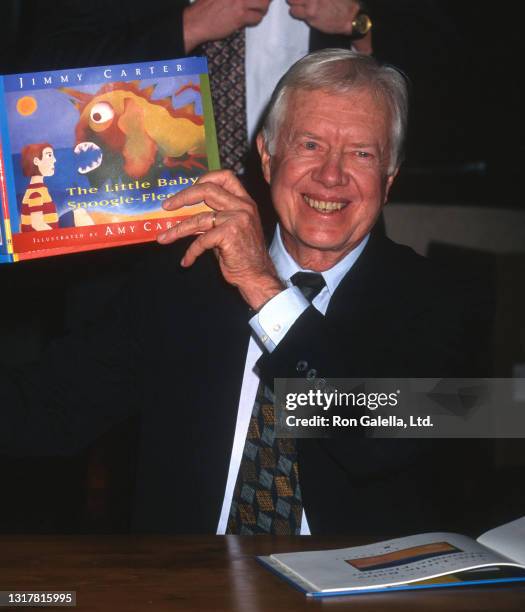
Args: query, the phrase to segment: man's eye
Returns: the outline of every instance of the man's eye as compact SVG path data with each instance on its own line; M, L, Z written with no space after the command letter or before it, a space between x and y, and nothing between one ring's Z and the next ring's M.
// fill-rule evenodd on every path
M309 150L313 150L317 149L317 143L316 143L312 141L308 141L304 143L304 145L305 149Z
M372 157L372 156L369 152L365 151L356 151L356 156L363 159L367 159Z

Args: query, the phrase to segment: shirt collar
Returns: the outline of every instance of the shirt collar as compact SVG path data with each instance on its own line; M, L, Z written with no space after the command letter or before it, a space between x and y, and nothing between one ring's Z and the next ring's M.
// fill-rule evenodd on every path
M302 271L311 272L311 270L301 268L298 264L287 251L282 241L280 227L278 224L269 251L270 256L274 264L280 279L289 286L290 284L289 279L297 272ZM365 247L371 234L367 234L360 244L351 251L341 260L331 268L321 273L325 281L330 296L332 296L340 282L358 259Z

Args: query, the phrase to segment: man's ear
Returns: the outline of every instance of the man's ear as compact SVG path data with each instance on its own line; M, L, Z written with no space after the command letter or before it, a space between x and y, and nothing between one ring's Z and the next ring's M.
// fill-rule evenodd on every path
M260 156L262 171L265 179L270 185L271 179L271 156L268 151L266 142L262 132L259 132L256 139L257 148Z
M383 201L383 206L386 205L388 198L389 193L392 186L396 177L397 177L400 168L396 168L393 173L389 174L387 177L385 185L385 191Z

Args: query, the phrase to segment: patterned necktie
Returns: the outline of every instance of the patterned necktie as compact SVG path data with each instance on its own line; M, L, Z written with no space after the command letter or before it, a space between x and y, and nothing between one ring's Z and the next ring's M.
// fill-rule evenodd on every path
M233 495L226 533L245 535L261 534L300 535L302 513L302 503L295 440L275 437L275 423L274 396L270 389L260 380L249 425L245 446ZM325 284L321 274L299 273L290 279L297 285L309 300L313 299ZM297 283L292 280L298 276Z
M302 506L298 475L297 457L294 439L276 439L274 430L275 418L273 402L274 398L270 389L260 381L250 421L244 450L234 491L226 533L230 534L251 535L257 534L300 535Z
M223 168L231 169L238 174L242 174L244 167L244 162L248 149L248 142L246 122L245 77L245 38L244 29L239 29L223 40L206 42L202 47L208 59L211 88L216 124L219 149Z

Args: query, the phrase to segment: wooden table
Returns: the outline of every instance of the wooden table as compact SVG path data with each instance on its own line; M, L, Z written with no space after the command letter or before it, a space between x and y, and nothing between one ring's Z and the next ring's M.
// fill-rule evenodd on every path
M253 556L304 549L330 548L361 544L368 540L318 538L211 536L178 537L174 536L0 536L0 590L77 591L77 610L118 611L231 611L242 612L316 610L391 611L521 611L525 611L525 586L470 587L367 595L311 600L260 566Z

